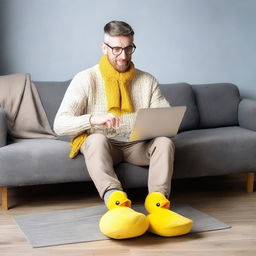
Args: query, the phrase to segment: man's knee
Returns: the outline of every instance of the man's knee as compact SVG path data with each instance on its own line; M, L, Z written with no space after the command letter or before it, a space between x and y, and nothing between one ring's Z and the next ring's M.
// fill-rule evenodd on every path
M99 148L105 147L109 145L108 143L109 143L108 139L104 134L96 133L95 134L91 134L87 137L85 141L81 147L81 150L83 153L89 149L96 148L99 150L101 149Z
M100 143L100 144L104 143L108 143L108 139L104 134L98 133L93 133L95 134L90 134L87 138L86 140L89 144L89 142L92 143Z

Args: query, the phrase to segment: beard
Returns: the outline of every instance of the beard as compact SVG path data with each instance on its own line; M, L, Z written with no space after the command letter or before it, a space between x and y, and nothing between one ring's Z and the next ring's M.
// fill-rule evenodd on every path
M110 59L108 56L108 59L110 63L114 68L116 70L119 72L125 72L129 70L130 66L131 60L125 61L127 60L118 61L115 59Z

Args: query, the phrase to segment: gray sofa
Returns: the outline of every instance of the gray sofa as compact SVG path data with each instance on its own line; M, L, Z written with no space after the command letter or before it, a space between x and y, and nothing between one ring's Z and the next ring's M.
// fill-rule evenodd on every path
M235 173L247 173L247 192L253 192L254 174L256 170L256 101L241 98L237 86L227 83L193 85L182 83L160 85L162 92L172 105L187 105L187 111L181 125L178 135L173 138L176 148L175 155L174 178L181 178L223 175ZM68 157L69 151L69 138L61 137L55 140L51 139L25 139L14 142L8 139L4 111L0 108L0 186L2 194L2 210L8 210L7 194L8 188L20 186L43 184L91 181L81 154L73 160ZM70 81L63 82L35 82L38 91L50 123L52 126L55 115ZM129 164L124 162L115 167L124 188L143 187L147 185L147 176L148 168Z

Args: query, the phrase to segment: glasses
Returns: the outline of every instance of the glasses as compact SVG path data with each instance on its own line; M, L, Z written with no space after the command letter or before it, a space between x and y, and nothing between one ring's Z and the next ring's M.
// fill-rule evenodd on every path
M133 44L123 48L124 47L111 47L109 44L105 43L103 44L107 45L110 49L111 48L113 55L117 56L121 54L123 51L124 50L126 54L131 55L133 54L136 48L135 44Z

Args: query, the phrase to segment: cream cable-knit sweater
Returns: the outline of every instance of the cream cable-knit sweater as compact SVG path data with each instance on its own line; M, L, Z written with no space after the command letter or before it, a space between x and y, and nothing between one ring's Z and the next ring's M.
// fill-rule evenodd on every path
M125 114L121 116L123 124L116 129L109 129L103 125L97 126L91 126L89 121L90 115L101 114L107 114L107 104L105 94L104 82L99 69L99 65L96 65L91 68L80 72L73 78L65 94L62 102L55 118L54 125L54 131L59 135L78 135L86 130L88 134L99 132L105 134L107 137L112 138L118 136L125 137L129 137L131 131L136 117L137 110L141 108L148 108L167 107L171 106L161 93L156 79L148 73L136 69L135 76L132 82L130 94L134 109L134 113Z

